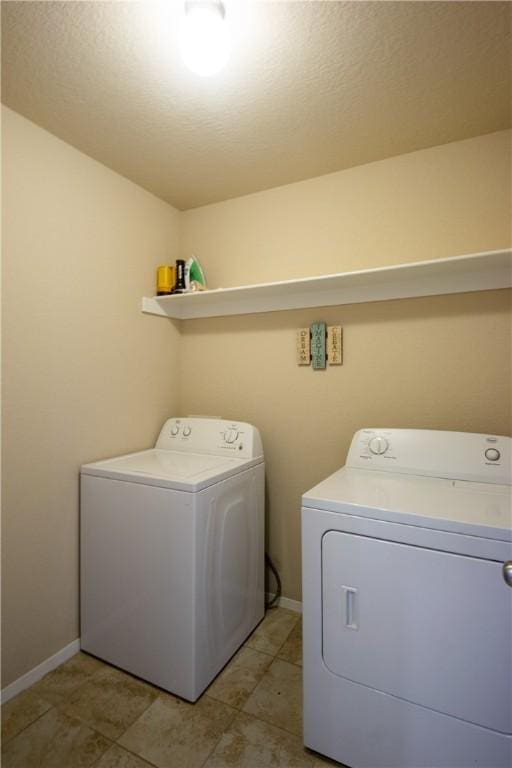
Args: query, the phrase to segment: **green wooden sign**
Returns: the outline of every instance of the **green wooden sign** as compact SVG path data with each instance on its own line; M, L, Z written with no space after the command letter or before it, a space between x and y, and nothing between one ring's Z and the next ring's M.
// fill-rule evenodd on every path
M326 369L326 324L323 322L319 322L311 324L311 345L312 365L313 369Z

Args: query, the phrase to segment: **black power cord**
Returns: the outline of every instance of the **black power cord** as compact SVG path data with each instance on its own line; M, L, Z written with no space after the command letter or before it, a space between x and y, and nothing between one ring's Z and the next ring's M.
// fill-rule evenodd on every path
M275 606L281 596L282 592L281 578L268 553L265 553L265 560L267 567L271 570L274 575L276 583L276 591L272 599L265 603L265 608L269 609Z

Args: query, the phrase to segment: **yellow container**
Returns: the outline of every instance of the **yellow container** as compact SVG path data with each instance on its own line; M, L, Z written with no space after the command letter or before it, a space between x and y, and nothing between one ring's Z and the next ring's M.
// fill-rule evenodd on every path
M173 291L175 284L175 266L159 266L157 269L157 295L164 295L169 294Z

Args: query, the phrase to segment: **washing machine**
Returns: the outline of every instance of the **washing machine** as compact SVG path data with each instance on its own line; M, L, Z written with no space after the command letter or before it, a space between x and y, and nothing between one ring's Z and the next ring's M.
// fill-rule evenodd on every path
M255 427L245 423L203 418L171 418L164 423L155 448L81 466L81 647L85 651L185 699L195 701L264 616L264 461L260 435Z
M416 430L362 429L353 438L345 466L302 496L304 661L304 739L307 746L352 768L470 768L509 768L512 764L512 559L511 438L501 436Z

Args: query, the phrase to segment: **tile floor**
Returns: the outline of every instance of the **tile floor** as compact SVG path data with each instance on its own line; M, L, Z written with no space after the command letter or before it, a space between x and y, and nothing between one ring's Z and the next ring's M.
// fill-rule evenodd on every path
M301 622L298 614L282 608L273 608L245 644L195 704L190 704L83 653L78 654L2 707L2 768L232 768L315 768L338 765L304 749L301 736L302 716Z

